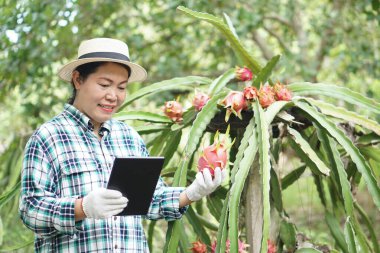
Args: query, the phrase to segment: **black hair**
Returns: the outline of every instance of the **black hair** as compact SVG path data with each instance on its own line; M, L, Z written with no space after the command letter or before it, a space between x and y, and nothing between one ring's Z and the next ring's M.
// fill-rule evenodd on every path
M89 75L96 72L99 67L110 62L101 61L99 62L92 62L81 65L77 67L74 71L78 71L79 73L80 78L84 81L88 78ZM73 80L71 80L72 88L72 94L68 101L68 103L72 105L74 102L76 95L76 91L75 86L73 82ZM116 63L124 67L128 72L128 77L130 77L131 73L131 68L128 66L120 63Z

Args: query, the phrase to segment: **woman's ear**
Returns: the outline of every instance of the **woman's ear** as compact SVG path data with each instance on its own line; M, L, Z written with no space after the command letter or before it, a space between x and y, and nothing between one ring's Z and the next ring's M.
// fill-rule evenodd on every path
M72 75L72 79L74 86L76 90L80 89L80 85L82 84L82 77L81 77L79 72L76 70L74 71L73 71Z

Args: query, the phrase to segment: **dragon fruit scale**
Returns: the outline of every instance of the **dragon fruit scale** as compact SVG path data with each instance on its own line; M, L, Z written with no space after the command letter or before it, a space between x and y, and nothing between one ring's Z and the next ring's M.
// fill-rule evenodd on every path
M207 245L202 242L199 240L195 242L192 242L192 246L194 247L190 248L192 253L207 253Z
M228 95L225 97L221 103L226 109L226 114L225 121L227 122L229 118L231 113L234 113L238 118L242 119L241 112L242 110L246 110L248 107L247 102L244 96L244 93L239 91L230 91Z
M249 87L245 87L243 93L246 100L256 100L258 96L258 92L256 87L248 86Z
M193 100L192 103L194 107L197 111L201 111L202 109L205 105L210 99L210 98L207 94L200 92L196 92Z
M272 87L270 85L266 84L266 85L260 87L259 91L258 92L258 97L260 105L264 108L266 108L275 102L275 94Z
M273 88L275 95L276 100L281 101L290 101L292 97L292 95L289 89L283 84L279 82L277 82L274 86Z
M182 117L183 113L183 109L181 104L179 102L175 101L169 101L165 102L163 109L165 115L169 117L173 122L178 122L176 123L182 122L183 118Z
M248 81L252 80L253 76L253 75L250 69L246 67L240 68L242 67L236 66L235 69L235 75L236 79L240 80L241 81Z

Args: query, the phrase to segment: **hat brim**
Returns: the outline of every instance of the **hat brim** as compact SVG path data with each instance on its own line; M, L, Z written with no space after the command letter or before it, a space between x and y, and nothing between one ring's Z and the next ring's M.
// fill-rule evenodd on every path
M141 66L137 64L128 61L120 60L109 58L83 58L85 59L81 59L75 60L63 66L58 72L58 76L63 80L69 82L71 82L72 76L73 71L79 66L87 63L96 62L111 62L120 63L129 66L131 70L131 74L128 80L128 83L144 81L147 77L147 73L145 69Z

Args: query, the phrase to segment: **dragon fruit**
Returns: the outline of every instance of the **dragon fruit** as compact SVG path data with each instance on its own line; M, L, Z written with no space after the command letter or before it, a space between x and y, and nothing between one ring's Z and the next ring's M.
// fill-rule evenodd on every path
M290 101L292 97L292 95L291 93L285 85L279 82L277 82L274 86L273 88L275 95L276 100L283 101Z
M239 239L238 242L238 253L249 253L246 250L247 247L249 247L249 244L246 244ZM227 238L226 245L225 253L230 253L230 240L228 239ZM211 253L215 253L216 249L216 241L214 241L211 246Z
M192 251L192 253L207 253L207 245L202 242L202 241L199 240L195 242L192 242L193 247L189 249L193 250Z
M230 91L230 92L224 99L221 103L226 109L226 113L225 120L227 122L229 118L231 113L233 113L240 119L242 119L241 112L242 110L246 110L248 107L247 102L243 93L244 92L234 91Z
M197 166L198 170L202 172L205 168L209 170L212 177L214 177L214 172L215 168L219 167L223 170L227 164L228 158L228 153L229 149L233 144L235 140L231 143L227 145L226 140L229 135L230 128L228 125L225 135L224 139L220 140L219 137L219 132L217 131L215 135L213 144L204 148L200 157L198 161L198 165Z
M222 169L226 166L227 162L227 149L224 143L213 143L213 144L204 148L201 156L198 161L198 170L202 172L204 169L208 169L213 177L214 175L214 171L216 167L220 167Z
M196 92L192 103L194 107L197 111L201 111L201 110L208 101L210 98L207 94L200 92Z
M258 94L257 88L256 87L248 86L249 87L245 87L243 93L246 100L255 100L257 98Z
M268 239L267 241L268 247L267 253L275 253L277 252L277 248L275 244L275 243Z
M177 123L182 122L183 118L182 116L183 114L183 109L180 103L176 101L169 101L165 102L163 110L166 116L167 116L173 121Z
M258 92L258 96L260 105L264 108L266 108L275 102L275 94L272 87L270 85L266 84L266 85L260 87L260 89Z
M235 76L238 80L243 81L248 81L252 80L253 76L253 75L250 69L246 67L240 68L242 67L236 66L235 69Z

